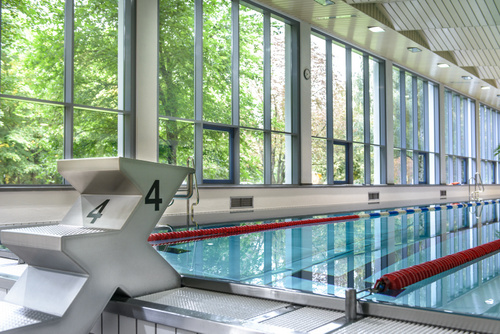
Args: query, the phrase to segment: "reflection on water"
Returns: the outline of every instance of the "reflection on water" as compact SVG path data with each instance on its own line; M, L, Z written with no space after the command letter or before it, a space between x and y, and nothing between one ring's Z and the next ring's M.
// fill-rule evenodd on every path
M235 281L243 283L298 290L343 297L345 288L349 287L361 290L371 287L378 278L384 274L480 245L498 238L500 228L498 220L499 204L482 206L482 212L476 212L476 208L469 208L417 213L411 215L370 219L253 233L157 247L160 254L177 270L182 274ZM485 259L442 274L409 287L396 297L379 294L364 297L369 300L385 301L397 304L500 317L500 276L500 254L495 254Z

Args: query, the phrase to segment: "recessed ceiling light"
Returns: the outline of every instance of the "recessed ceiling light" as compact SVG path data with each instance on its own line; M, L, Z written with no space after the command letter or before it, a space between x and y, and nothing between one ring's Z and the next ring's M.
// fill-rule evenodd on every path
M314 1L324 6L331 5L335 4L334 3L333 1L329 0L316 0Z
M328 16L318 17L315 19L320 20L339 19L349 18L353 18L357 16L355 15L340 15L336 16Z
M481 89L484 90L488 90L491 88L488 86L482 86Z
M422 50L416 47L408 47L407 50L414 53L421 52Z
M449 68L450 66L448 64L444 63L438 63L437 66L441 68Z
M462 79L467 80L472 80L472 77L470 76L462 76Z
M373 32L382 32L386 31L382 28L377 26L372 26L367 28L369 29L369 30Z

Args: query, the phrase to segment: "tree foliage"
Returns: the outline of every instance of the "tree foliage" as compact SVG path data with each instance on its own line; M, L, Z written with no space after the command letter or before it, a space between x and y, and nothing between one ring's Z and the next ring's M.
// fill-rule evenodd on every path
M65 68L70 65L65 62L64 2L55 0L2 0L1 52L1 93L13 98L0 98L0 184L48 184L61 183L62 179L56 171L56 160L64 158L64 125L65 113L73 113L74 121L73 145L74 157L117 156L117 114L92 111L65 109L73 103L87 106L114 109L118 107L118 32L118 4L111 1L75 0L74 51L74 65L73 92L65 96L65 81L72 79L65 76ZM30 102L15 97L28 98Z

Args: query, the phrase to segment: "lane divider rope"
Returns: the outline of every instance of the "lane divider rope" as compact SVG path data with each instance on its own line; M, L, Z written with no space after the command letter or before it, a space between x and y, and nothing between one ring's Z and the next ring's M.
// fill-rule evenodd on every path
M250 233L279 229L288 228L295 226L314 225L335 222L343 222L382 217L394 216L424 212L440 211L461 208L474 207L484 205L500 203L500 199L492 200L477 202L446 204L447 205L412 208L370 213L321 218L309 219L261 224L257 224L216 228L202 229L170 232L166 233L153 233L148 237L148 241L154 246L173 244L188 242L210 238L215 238Z
M380 279L377 280L371 292L386 292L389 290L400 290L418 282L459 266L494 252L500 250L500 239L482 245L429 261L383 275Z

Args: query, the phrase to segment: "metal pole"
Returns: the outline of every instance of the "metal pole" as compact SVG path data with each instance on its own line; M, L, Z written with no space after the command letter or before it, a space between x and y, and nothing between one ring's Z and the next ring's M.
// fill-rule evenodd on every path
M357 310L356 289L349 288L345 290L345 316L348 322L356 321L357 317Z

